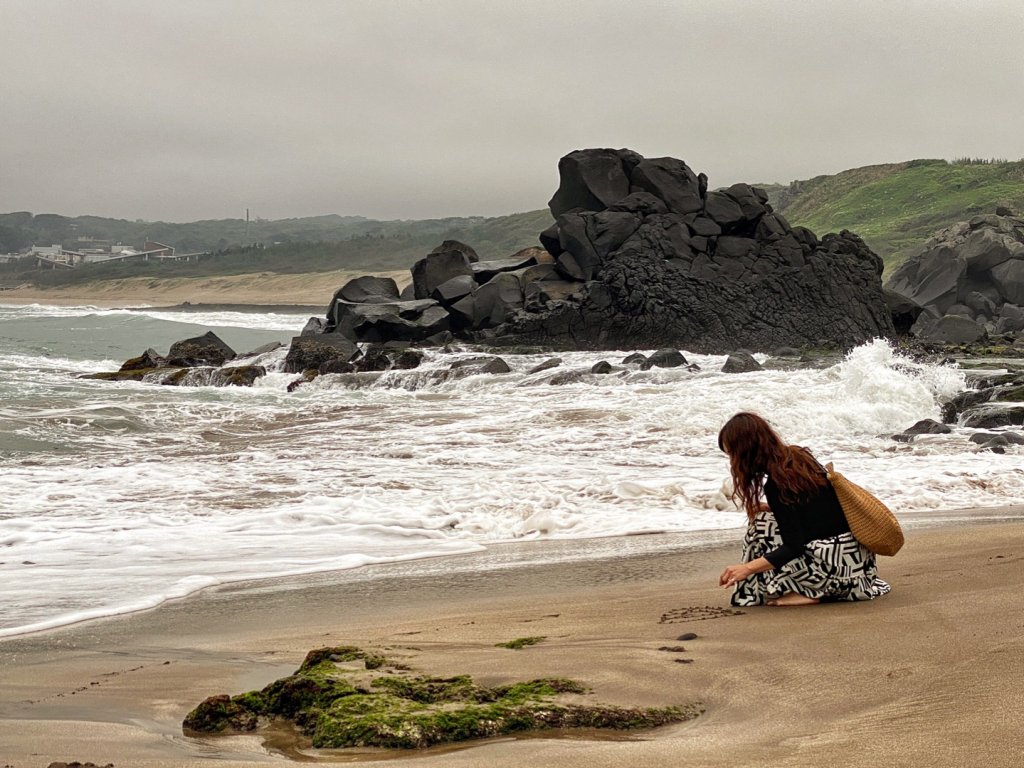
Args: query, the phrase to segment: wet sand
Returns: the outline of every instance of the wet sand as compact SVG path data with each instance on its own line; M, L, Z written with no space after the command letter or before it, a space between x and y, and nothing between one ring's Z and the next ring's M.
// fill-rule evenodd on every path
M904 551L879 565L894 592L871 603L732 611L716 575L737 556L736 530L707 535L697 548L682 549L680 536L493 547L488 553L214 589L148 612L0 641L0 765L41 767L58 760L157 768L216 765L226 768L283 761L252 736L192 740L181 735L180 722L189 709L210 694L249 691L293 671L309 648L348 644L387 649L424 674L473 674L485 685L538 676L574 677L592 687L595 701L625 705L664 705L702 700L708 711L695 721L617 740L538 738L500 740L466 749L384 760L395 765L496 766L822 766L836 764L904 766L1017 766L1020 761L1020 714L1024 700L1024 506L994 511L1001 520L984 522L993 510L949 516L937 527L910 526ZM546 641L518 651L496 648L495 643L540 634ZM559 549L589 553L589 559L545 564ZM691 631L697 639L680 642L675 638Z
M203 304L326 306L334 292L351 279L368 272L344 270L330 272L299 274L258 273L215 277L181 278L160 278L138 277L87 283L57 288L26 287L0 291L0 304L34 303L67 306L86 305L108 308L142 304L164 306L184 303ZM409 270L377 273L395 279L400 289L411 280Z

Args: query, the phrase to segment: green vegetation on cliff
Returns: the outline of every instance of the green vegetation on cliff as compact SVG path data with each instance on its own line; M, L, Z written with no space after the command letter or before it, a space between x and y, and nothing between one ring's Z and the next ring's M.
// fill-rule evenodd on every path
M219 251L234 247L259 243L267 247L292 243L365 242L376 244L376 252L385 258L393 258L392 252L402 248L404 241L424 240L431 242L461 236L471 240L478 250L500 254L536 244L538 233L552 223L547 209L490 218L482 217L382 221L353 216L332 215L276 220L221 219L181 223L132 221L91 216L67 217L55 214L33 214L29 212L0 213L0 253L19 251L33 245L59 244L72 249L119 243L141 246L147 239L175 247L180 252Z
M199 260L163 263L132 260L91 264L74 269L41 269L22 263L0 264L0 284L31 282L46 287L139 276L166 277L197 277L246 274L262 271L289 274L345 270L375 272L407 269L445 239L459 240L471 245L484 260L501 258L538 244L538 234L553 222L547 209L492 218L473 217L418 221L378 221L334 216L252 223L246 242L244 221L196 222L189 224L148 223L86 217L72 219L48 214L34 216L28 213L0 214L0 253L36 245L60 243L69 248L89 246L81 237L139 245L148 239L174 246L178 252L214 251L213 255Z
M73 249L100 242L121 242L138 246L148 239L166 243L181 252L212 251L214 255L199 261L163 263L133 261L91 265L73 270L41 270L21 264L0 264L0 283L52 286L143 275L157 277L202 277L260 272L303 273L345 270L376 272L406 269L446 238L469 243L485 259L501 258L538 242L538 234L552 223L550 213L544 209L507 216L387 221L333 215L272 221L211 220L180 224L121 220L87 216L74 218L24 212L0 214L0 253L56 242ZM897 265L937 230L1005 205L1019 214L1024 212L1024 162L925 159L863 167L783 185L758 184L768 192L771 204L793 224L808 227L819 235L848 228L860 235L884 260L888 270Z
M857 233L884 259L888 270L900 263L935 231L982 213L994 213L997 205L1008 205L1016 214L1024 213L1024 161L1004 162L914 160L901 163L863 167L792 183L785 189L765 184L772 204L792 225L806 226L818 234L848 229Z

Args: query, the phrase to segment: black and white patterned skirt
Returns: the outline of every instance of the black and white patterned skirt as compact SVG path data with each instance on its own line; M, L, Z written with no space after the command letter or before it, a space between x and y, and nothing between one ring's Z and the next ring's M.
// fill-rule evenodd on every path
M875 557L848 532L832 537L808 542L802 555L774 570L752 575L736 585L730 602L735 606L762 605L768 600L791 592L829 602L868 600L887 594L891 589L890 585L877 577ZM783 543L776 522L770 511L760 512L748 528L744 538L742 562L749 562L765 555Z

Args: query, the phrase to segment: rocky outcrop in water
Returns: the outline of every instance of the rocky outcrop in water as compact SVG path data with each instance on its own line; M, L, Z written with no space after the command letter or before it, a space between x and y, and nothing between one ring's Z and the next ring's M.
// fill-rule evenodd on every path
M166 357L151 349L125 362L118 371L89 374L79 377L112 381L141 381L170 386L251 386L268 371L265 367L255 363L258 357L284 347L280 342L274 342L239 356L211 331L203 336L176 342ZM368 344L359 346L341 334L307 333L293 338L281 368L285 372L302 374L302 378L295 380L289 391L324 374L374 373L389 370L407 370L419 367L424 354L406 343ZM223 355L226 364L218 367L204 364Z
M976 377L971 376L973 388L960 393L943 406L943 420L947 423L956 423L966 427L986 429L1008 426L1024 426L1024 372L1018 370Z
M763 191L745 184L708 192L707 178L675 158L645 158L628 150L599 149L573 152L559 162L560 184L549 205L556 223L540 237L562 275L583 281L576 298L531 314L519 314L493 333L499 338L587 347L659 346L670 344L700 351L767 350L782 346L848 346L894 331L881 291L881 260L855 235L845 232L819 239L807 229L791 227L784 217L773 212Z
M951 343L971 343L993 336L1020 336L1024 329L1024 219L1011 215L1009 210L1001 208L998 214L980 216L939 231L928 240L921 249L896 270L885 287L922 308L910 329L911 334L926 340Z
M255 364L244 364L246 358L254 358L263 353L272 351L282 345L278 343L265 346L241 356L237 355L233 349L211 331L199 336L175 342L165 357L151 348L134 358L127 360L118 371L97 373L84 375L79 378L113 381L142 381L170 386L252 386L255 380L265 375L267 370L262 366ZM236 360L240 362L235 365L225 365Z
M741 347L765 351L784 346L847 347L895 331L881 285L882 260L855 235L845 231L819 239L808 229L792 226L771 208L763 191L742 183L709 192L707 178L675 158L644 158L631 150L591 149L572 152L559 162L560 184L549 204L555 223L539 235L543 248L526 249L505 260L480 261L471 247L448 240L413 266L411 287L398 294L391 286L370 286L368 277L347 284L335 295L320 330L356 341L400 340L420 344L443 344L452 337L495 344L531 343L564 348L682 347L696 351L729 352Z

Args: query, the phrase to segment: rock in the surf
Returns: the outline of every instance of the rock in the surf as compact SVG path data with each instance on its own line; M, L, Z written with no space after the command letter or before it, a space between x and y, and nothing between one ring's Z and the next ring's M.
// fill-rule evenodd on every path
M179 341L172 344L167 356L167 365L174 367L219 366L226 362L235 358L236 353L211 330L202 335Z

